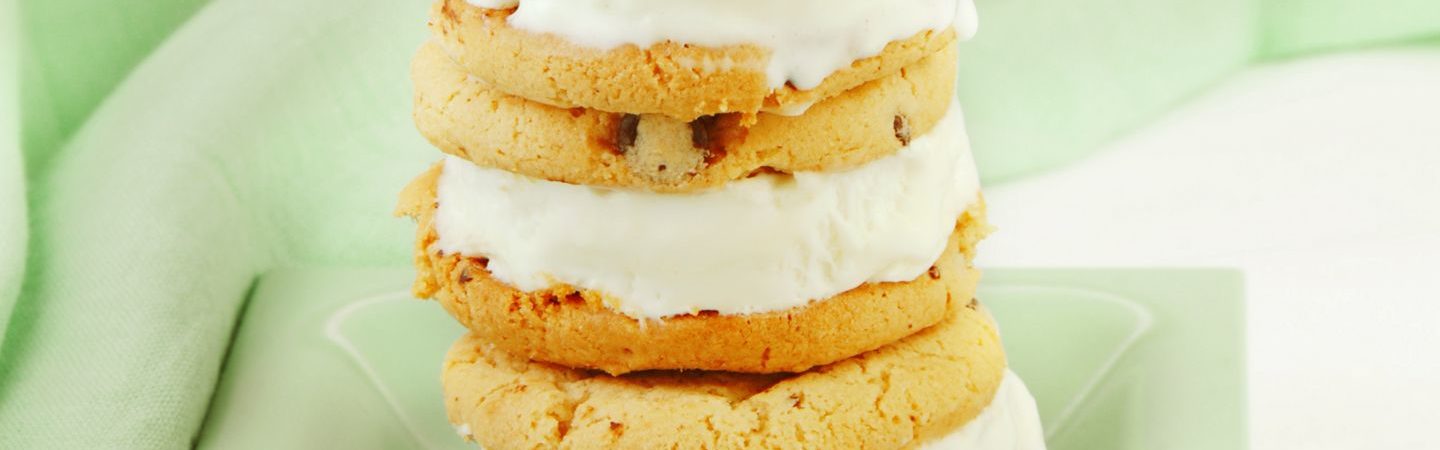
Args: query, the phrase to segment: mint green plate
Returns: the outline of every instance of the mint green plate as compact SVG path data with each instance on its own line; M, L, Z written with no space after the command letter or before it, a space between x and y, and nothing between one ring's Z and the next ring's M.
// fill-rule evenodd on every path
M1038 401L1051 449L1242 449L1246 446L1243 369L1243 326L1240 278L1235 272L1212 270L990 270L979 296L999 320L1013 369L1025 379ZM408 270L282 271L263 277L249 301L198 444L201 449L374 448L474 449L457 438L444 415L438 379L443 352L463 331L436 304L410 299Z

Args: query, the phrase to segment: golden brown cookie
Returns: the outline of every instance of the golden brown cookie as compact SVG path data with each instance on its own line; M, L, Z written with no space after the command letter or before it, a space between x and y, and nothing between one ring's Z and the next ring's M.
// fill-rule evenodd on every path
M479 337L508 352L532 359L573 367L591 368L617 374L643 370L668 369L720 370L751 373L796 372L847 358L888 344L940 321L948 311L971 300L980 273L970 264L975 243L988 231L980 204L962 215L943 255L927 273L910 282L866 284L833 297L790 310L744 315L695 314L669 317L662 320L637 320L606 307L616 303L602 293L561 285L525 293L493 278L487 270L488 259L434 251L435 182L440 170L437 166L411 183L403 193L397 213L416 218L418 223L415 263L418 275L413 290L418 298L434 298Z
M759 115L753 124L744 124L738 114L708 116L689 122L658 115L628 115L581 108L561 109L501 93L483 81L468 75L431 43L420 48L412 67L415 90L414 116L418 129L439 149L479 164L546 180L589 185L639 187L662 192L688 191L713 187L760 172L824 171L851 168L895 153L913 138L926 134L946 115L954 94L956 48L953 44L891 75L867 83L822 102L800 116Z
M449 419L488 450L547 448L586 449L648 448L771 449L833 448L838 449L901 449L941 436L974 419L991 401L1003 378L1006 363L998 332L987 311L968 299L938 324L880 349L799 374L739 374L719 372L647 372L618 376L530 361L505 353L473 333L460 339L448 352L441 380Z
M732 112L748 114L794 110L851 89L866 82L885 77L956 41L954 29L921 32L906 39L892 42L877 56L861 59L830 75L818 87L802 91L790 86L772 90L765 72L770 50L752 45L705 47L665 41L643 49L633 45L604 50L585 47L553 35L532 33L510 27L505 20L514 10L485 9L461 0L436 0L431 13L430 28L436 40L465 69L504 92L564 108L580 107L620 113L659 114L687 122L703 116ZM694 61L728 61L727 67L701 70Z

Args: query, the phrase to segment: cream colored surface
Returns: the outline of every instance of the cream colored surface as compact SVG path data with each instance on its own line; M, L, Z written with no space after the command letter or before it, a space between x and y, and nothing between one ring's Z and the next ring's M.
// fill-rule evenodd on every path
M1440 437L1430 431L1440 416L1440 332L1431 319L1440 316L1440 205L1437 169L1440 165L1440 48L1414 48L1341 55L1275 64L1242 73L1154 124L1097 152L1095 157L1063 170L987 189L992 220L1004 228L986 241L982 266L1100 267L1234 267L1245 271L1251 444L1257 450L1302 449L1328 450L1440 448Z

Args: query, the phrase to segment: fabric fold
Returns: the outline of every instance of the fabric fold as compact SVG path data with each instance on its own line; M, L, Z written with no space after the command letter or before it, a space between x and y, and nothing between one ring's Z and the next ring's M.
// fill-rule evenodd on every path
M2 2L0 6L0 67L7 68L6 72L0 75L0 360L4 360L4 346L14 305L18 298L23 280L28 234L28 218L23 157L20 138L19 90L18 67L19 41L15 2Z

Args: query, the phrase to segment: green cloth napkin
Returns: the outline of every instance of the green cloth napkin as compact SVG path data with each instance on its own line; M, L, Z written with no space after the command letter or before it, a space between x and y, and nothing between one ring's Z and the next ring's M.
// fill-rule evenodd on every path
M151 0L129 1L79 0L20 0L17 13L6 17L20 17L19 25L26 38L22 59L25 88L22 99L26 119L24 141L32 167L47 161L57 147L77 130L96 107L125 77L131 70L197 10L205 4L207 0Z
M6 69L0 76L0 358L3 358L6 326L18 296L24 271L25 246L28 232L23 163L21 147L18 92L19 88L18 70ZM18 39L15 4L7 1L0 4L0 68L18 68ZM0 371L0 380L5 379Z
M1440 36L1440 2L1429 0L1267 0L1257 3L1261 22L1259 55L1266 58L1286 58L1318 51L1349 49L1379 44L1417 42Z
M409 259L411 224L388 216L397 189L439 155L414 132L409 117L408 57L424 38L424 1L249 0L109 2L96 0L27 0L3 3L0 20L26 20L20 27L7 24L0 33L24 32L19 54L8 41L0 57L22 60L23 150L16 148L16 119L0 115L0 134L0 413L0 448L168 448L189 446L197 436L231 337L257 274L280 268L405 265ZM981 0L982 33L964 48L960 92L987 180L1010 178L1082 157L1098 143L1141 123L1257 58L1418 38L1440 31L1440 1L1388 0L1385 8L1364 0L1251 1L1131 0ZM15 111L16 85L0 86L0 114Z
M236 322L256 275L275 268L314 266L400 266L408 262L413 225L390 216L398 189L439 155L414 132L410 119L409 56L425 37L423 2L348 1L339 9L330 1L215 1L189 21L111 93L73 137L29 177L30 235L24 290L9 322L0 367L0 448L168 448L188 446L198 433Z

